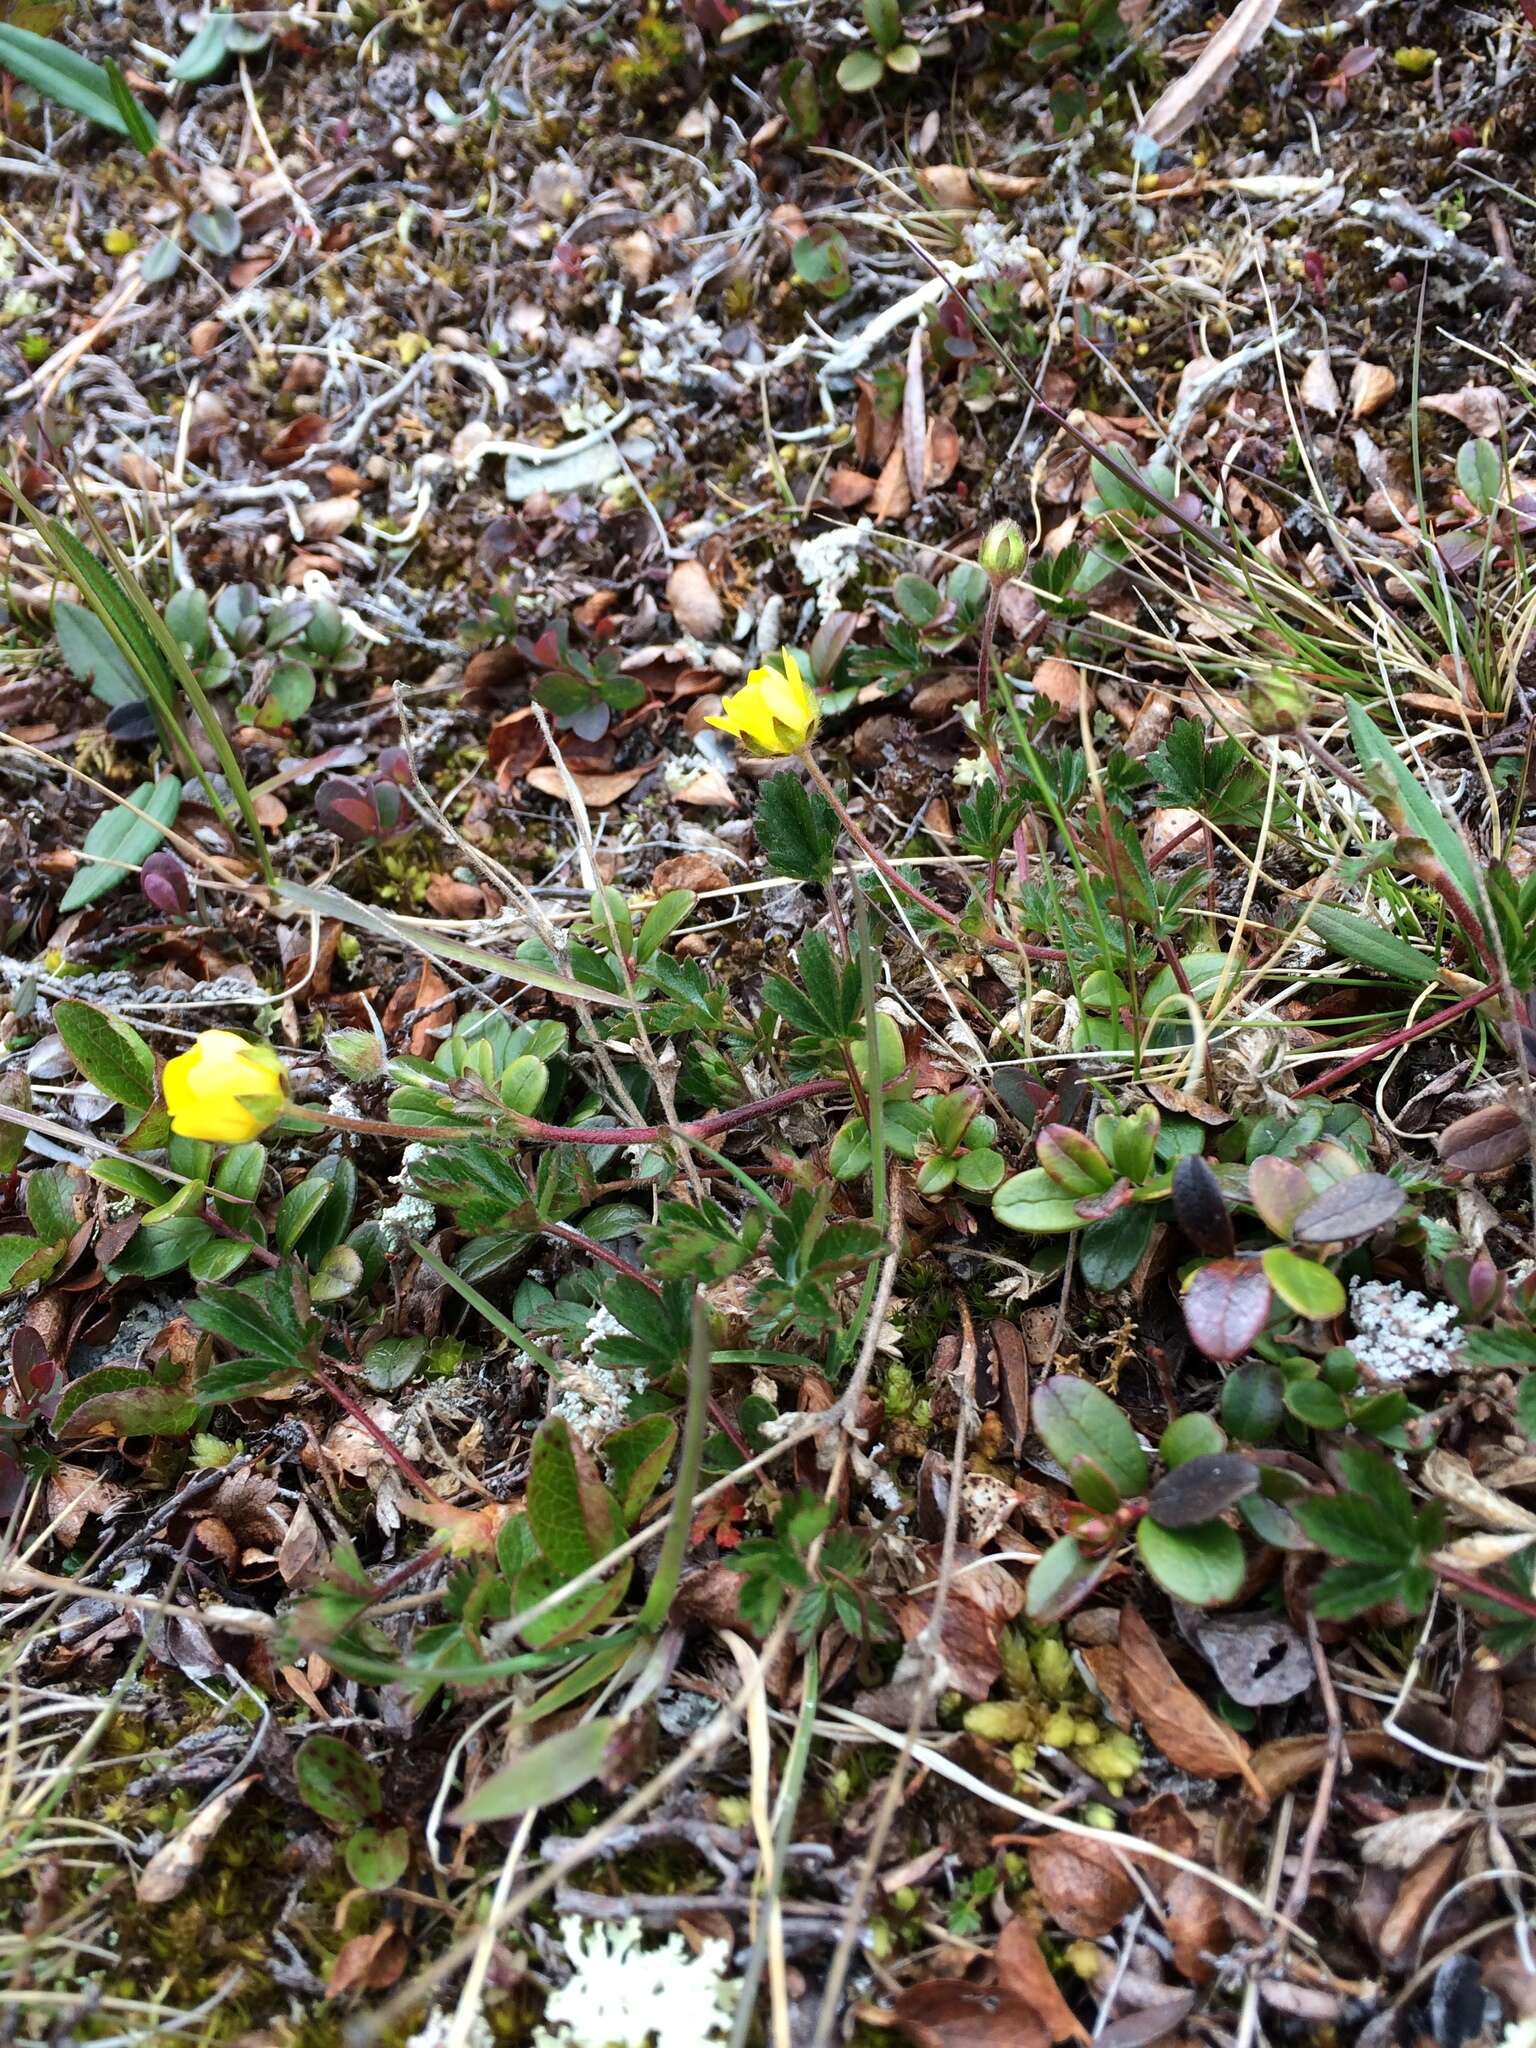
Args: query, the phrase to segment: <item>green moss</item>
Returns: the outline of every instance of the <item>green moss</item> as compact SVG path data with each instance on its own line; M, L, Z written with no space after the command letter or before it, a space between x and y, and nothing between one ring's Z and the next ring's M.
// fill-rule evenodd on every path
M633 50L614 56L609 71L610 83L624 98L637 101L650 95L682 65L686 47L682 30L651 12L636 27Z

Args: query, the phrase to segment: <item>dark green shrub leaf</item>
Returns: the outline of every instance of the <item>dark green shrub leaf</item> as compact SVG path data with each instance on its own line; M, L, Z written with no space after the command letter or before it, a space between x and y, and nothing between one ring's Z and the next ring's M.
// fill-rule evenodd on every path
M1128 1418L1105 1394L1085 1380L1059 1374L1047 1380L1036 1393L1032 1413L1035 1428L1053 1457L1069 1473L1075 1459L1084 1459L1101 1470L1125 1499L1143 1493L1148 1477L1147 1462Z
M1187 1528L1168 1529L1144 1517L1137 1529L1137 1547L1145 1567L1165 1591L1193 1606L1212 1606L1236 1599L1241 1590L1247 1570L1241 1537L1224 1523L1216 1521Z

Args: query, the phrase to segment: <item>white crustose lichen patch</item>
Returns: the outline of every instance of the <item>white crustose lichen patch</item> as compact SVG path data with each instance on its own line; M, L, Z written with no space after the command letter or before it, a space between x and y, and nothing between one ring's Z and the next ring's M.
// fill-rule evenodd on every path
M1394 1281L1353 1281L1349 1285L1355 1330L1351 1348L1363 1371L1378 1382L1398 1382L1429 1374L1444 1374L1455 1370L1459 1363L1459 1333L1451 1303L1431 1303L1425 1296Z

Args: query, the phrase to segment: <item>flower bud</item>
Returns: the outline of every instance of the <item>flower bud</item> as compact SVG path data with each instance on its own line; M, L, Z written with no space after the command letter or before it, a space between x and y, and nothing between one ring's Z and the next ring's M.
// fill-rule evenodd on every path
M140 872L140 888L147 902L156 910L167 916L187 913L191 905L191 884L187 871L180 859L168 849L162 848L151 853L143 862Z
M1027 545L1021 529L1015 521L1007 518L994 524L984 538L979 553L980 565L989 576L1000 581L1011 580L1021 572L1027 559Z
M1273 734L1295 731L1306 723L1316 703L1315 693L1299 679L1283 676L1276 670L1261 678L1255 678L1249 685L1247 707L1256 733Z

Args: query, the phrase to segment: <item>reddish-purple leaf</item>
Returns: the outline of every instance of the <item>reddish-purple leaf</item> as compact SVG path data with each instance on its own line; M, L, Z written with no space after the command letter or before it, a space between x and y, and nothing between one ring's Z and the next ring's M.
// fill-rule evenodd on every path
M1279 1239L1288 1239L1295 1219L1315 1196L1304 1170L1292 1160L1273 1155L1263 1155L1251 1163L1248 1176L1250 1201L1267 1228Z
M1191 1458L1165 1475L1153 1490L1148 1503L1148 1514L1164 1528L1181 1529L1214 1519L1259 1487L1260 1469L1251 1459L1235 1453L1218 1452Z
M1130 1181L1123 1177L1101 1192L1083 1198L1076 1203L1077 1214L1088 1222L1103 1220L1115 1214L1133 1200L1134 1190Z
M1472 1174L1496 1172L1517 1163L1529 1153L1530 1139L1524 1120L1512 1103L1495 1101L1454 1121L1435 1141L1443 1165L1455 1171Z
M1251 1259L1226 1258L1201 1268L1194 1274L1183 1297L1183 1312L1191 1340L1208 1356L1225 1363L1244 1356L1263 1329L1271 1306L1271 1286L1259 1262Z
M1177 1160L1172 1177L1172 1202L1175 1219L1181 1231L1196 1249L1210 1257L1223 1258L1230 1256L1234 1243L1231 1221L1219 1183L1211 1167L1198 1155L1187 1155Z
M1308 1205L1293 1222L1291 1235L1294 1242L1304 1244L1342 1243L1367 1236L1393 1221L1406 1203L1406 1191L1399 1183L1380 1173L1366 1172L1336 1183Z

